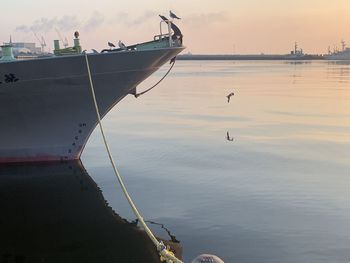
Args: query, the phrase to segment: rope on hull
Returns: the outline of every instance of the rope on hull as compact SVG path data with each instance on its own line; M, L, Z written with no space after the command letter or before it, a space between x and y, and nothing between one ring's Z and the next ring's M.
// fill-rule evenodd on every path
M108 144L104 131L101 121L101 117L96 98L90 68L88 57L86 53L85 54L86 67L88 74L91 91L97 117L98 122L108 156L114 172L116 176L124 194L133 212L146 232L149 237L156 247L160 255L165 258L167 262L172 263L172 262L177 263L184 263L175 257L172 253L168 251L163 243L158 241L154 235L145 222L134 203L126 188L118 170ZM170 71L155 85L149 89L139 94L139 96L145 93L160 83ZM171 69L174 64L175 60L172 64Z
M134 94L135 98L137 98L142 95L148 92L154 88L163 81L170 72L175 64L176 60L176 57L174 57L170 62L171 66L163 77L155 84L153 86L142 92Z

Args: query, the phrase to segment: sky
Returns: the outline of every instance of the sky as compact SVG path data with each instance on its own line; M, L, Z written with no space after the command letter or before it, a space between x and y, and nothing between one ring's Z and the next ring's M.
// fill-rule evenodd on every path
M350 0L204 0L135 0L131 1L105 0L92 1L72 0L49 1L45 0L12 0L1 3L0 30L0 42L8 41L11 34L13 41L38 42L34 36L33 31L37 34L39 38L44 37L50 49L53 45L53 39L59 39L57 31L72 44L73 34L77 29L80 33L81 43L84 49L106 49L108 41L116 43L120 40L127 44L132 44L150 40L159 33L159 19L158 14L168 15L170 9L183 19L175 22L183 32L186 51L195 54L286 54L292 50L296 40L305 53L312 54L326 53L328 48L341 47L340 41L345 40L350 48Z

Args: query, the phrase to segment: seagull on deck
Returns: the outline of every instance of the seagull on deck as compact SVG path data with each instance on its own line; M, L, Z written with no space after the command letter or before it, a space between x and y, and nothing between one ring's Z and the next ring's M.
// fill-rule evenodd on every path
M173 19L182 19L180 18L170 10L169 13L170 17Z
M169 19L166 17L162 15L159 15L160 19L161 17L163 21L168 22L169 22Z
M109 42L108 41L108 45L110 48L114 48L115 46L113 43Z
M234 96L234 92L232 92L226 96L228 100L228 104L230 101L231 96Z
M125 44L120 40L119 40L118 44L119 48L120 48L124 50L128 49L127 48Z

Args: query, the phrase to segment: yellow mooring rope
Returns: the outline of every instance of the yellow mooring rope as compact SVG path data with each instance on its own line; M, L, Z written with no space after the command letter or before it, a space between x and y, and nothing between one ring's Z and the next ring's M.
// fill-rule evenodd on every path
M170 252L166 248L163 242L159 242L144 221L143 217L140 214L129 194L117 169L107 141L101 121L101 117L96 99L92 78L87 54L85 52L85 57L87 70L89 78L90 86L95 108L99 126L103 138L104 144L110 160L113 169L116 176L125 196L135 215L146 232L146 233L152 241L156 247L160 255L161 256L166 259L167 262L172 263L184 263L178 259Z

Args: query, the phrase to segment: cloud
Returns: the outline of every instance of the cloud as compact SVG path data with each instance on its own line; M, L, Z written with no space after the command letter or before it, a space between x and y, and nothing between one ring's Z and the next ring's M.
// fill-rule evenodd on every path
M78 17L65 15L66 16L64 16L60 18L54 17L56 18L43 18L36 20L29 26L23 25L17 26L15 30L18 32L22 32L26 33L31 32L42 32L46 33L56 28L60 30L65 31L74 30L80 24L77 18Z
M90 31L91 31L101 26L105 21L105 17L100 13L96 11L95 11L87 21L82 25L85 30Z
M137 26L141 25L145 23L151 19L155 17L158 17L158 13L157 13L153 11L146 11L141 15L135 18L130 18L129 14L125 12L120 12L111 19L110 18L110 23L119 23L128 26Z
M28 25L20 25L15 28L15 32L29 33L33 32L42 34L50 32L56 29L62 32L68 32L83 29L87 31L93 31L107 23L116 23L126 26L130 27L137 26L141 25L145 23L158 15L155 11L147 11L135 18L136 17L131 18L127 13L121 12L112 18L106 18L102 13L95 11L86 19L79 19L77 16L65 15L61 17L57 17L51 18L45 17L35 20L32 24Z
M100 12L95 11L91 15L85 22L83 22L75 16L65 15L60 18L57 17L51 18L44 17L40 19L34 21L31 25L27 26L28 25L23 25L17 26L15 30L18 32L28 33L33 32L47 33L53 30L57 29L60 31L66 32L76 30L80 28L84 28L86 30L91 31L104 24L105 18Z
M68 15L64 16L61 19L57 20L57 28L63 31L67 31L76 30L76 29L80 24L80 23L77 18L78 17L72 16L66 16Z
M134 19L126 21L129 26L134 26L139 25L151 19L152 18L157 16L157 13L153 11L148 11L146 12L140 16Z
M194 26L200 26L213 24L217 23L221 23L225 22L229 20L229 17L227 13L225 12L214 12L210 13L196 13L189 15L186 19L188 24L190 24Z

